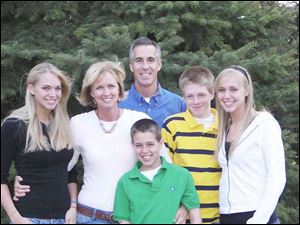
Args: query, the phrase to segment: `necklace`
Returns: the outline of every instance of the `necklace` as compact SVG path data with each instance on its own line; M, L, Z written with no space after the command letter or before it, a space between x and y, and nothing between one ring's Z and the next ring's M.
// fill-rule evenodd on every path
M115 122L110 129L106 129L104 123L100 120L102 119L99 119L99 123L101 128L105 134L109 134L113 132L115 129L117 125L119 117L120 111L118 108L118 114Z

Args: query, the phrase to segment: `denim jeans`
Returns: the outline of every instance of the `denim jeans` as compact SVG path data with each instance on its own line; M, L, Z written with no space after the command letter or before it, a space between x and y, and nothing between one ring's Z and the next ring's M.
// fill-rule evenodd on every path
M91 216L87 216L77 212L77 224L111 224L111 223L105 220L96 219L95 216L89 217ZM78 203L80 205L86 208L93 209L91 210L97 211L101 211L106 214L112 214L112 212L103 211L98 209L95 209L91 207Z
M79 213L77 213L77 224L110 224L110 222L104 220L100 220L95 218L83 215Z
M31 218L26 218L29 219L32 223L33 224L64 224L65 222L65 220L63 219L47 219Z
M280 219L278 218L272 223L270 224L281 224Z

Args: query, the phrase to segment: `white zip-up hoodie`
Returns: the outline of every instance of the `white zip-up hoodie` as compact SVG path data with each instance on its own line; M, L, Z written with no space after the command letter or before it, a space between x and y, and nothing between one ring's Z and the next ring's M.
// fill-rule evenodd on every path
M281 134L281 129L278 123L270 113L261 111L243 133L228 161L226 160L225 145L225 138L218 156L219 163L222 168L222 173L220 185L220 214L228 214L251 211L256 211L253 216L246 222L249 224L265 224L269 221L270 217L275 209L279 198L284 188L286 180L285 163L284 151Z

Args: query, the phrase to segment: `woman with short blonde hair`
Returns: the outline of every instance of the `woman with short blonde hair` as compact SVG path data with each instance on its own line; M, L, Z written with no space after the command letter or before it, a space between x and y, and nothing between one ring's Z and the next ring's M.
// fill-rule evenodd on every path
M92 84L98 79L102 77L104 73L103 72L107 71L111 73L113 75L117 82L119 90L119 101L123 99L125 94L124 85L124 81L126 77L125 72L123 65L119 62L106 61L102 61L94 64L89 67L83 80L82 86L80 94L77 99L79 99L78 100L82 106L90 106L94 108L96 107L96 105L91 95L90 94Z

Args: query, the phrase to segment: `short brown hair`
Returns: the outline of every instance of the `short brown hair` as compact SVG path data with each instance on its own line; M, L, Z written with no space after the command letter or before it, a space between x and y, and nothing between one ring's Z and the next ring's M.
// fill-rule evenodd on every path
M139 132L146 133L144 132L149 132L153 133L155 137L158 142L160 141L162 137L161 136L161 131L160 127L154 120L145 118L137 121L132 125L131 130L131 139L133 144L134 139L134 135Z
M184 88L187 84L194 83L199 84L206 87L210 93L214 93L214 77L212 73L209 69L199 66L194 66L185 70L181 75L179 79L179 86L182 93L183 93Z

